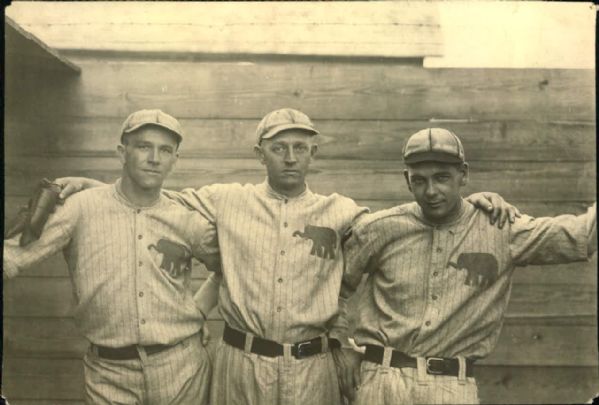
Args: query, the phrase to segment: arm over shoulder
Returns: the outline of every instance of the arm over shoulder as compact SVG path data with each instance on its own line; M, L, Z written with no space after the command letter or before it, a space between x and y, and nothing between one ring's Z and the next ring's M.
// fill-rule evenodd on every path
M596 203L581 215L562 215L554 217L547 217L535 218L527 216L517 219L510 229L510 252L512 259L516 265L540 264L557 264L588 260L597 249L596 234Z
M3 278L11 278L16 276L20 270L31 267L66 247L70 241L78 222L80 213L81 214L79 196L75 196L65 201L64 205L56 207L56 211L50 215L44 227L39 239L23 247L19 245L19 234L11 239L4 241L3 274Z

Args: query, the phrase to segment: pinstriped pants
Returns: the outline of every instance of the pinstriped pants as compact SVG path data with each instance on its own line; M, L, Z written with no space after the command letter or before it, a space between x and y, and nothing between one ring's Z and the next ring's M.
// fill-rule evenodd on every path
M122 360L111 360L100 358L90 348L84 357L85 391L86 403L96 405L113 404L126 405L204 405L208 403L211 368L210 362L206 349L201 345L200 333L184 340L175 346L159 353L148 356L141 354L142 359Z
M341 401L338 380L333 358L330 352L323 353L301 359L287 358L283 356L272 358L249 353L231 346L221 341L217 349L211 391L211 405L339 405Z
M427 375L423 364L418 368L399 368L387 367L363 360L361 367L361 385L356 394L354 405L441 404L479 404L476 381L470 377L459 378L454 376L434 375Z

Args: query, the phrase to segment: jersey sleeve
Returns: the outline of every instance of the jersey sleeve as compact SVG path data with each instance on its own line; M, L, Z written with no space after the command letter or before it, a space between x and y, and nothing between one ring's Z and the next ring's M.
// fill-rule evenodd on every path
M548 217L536 218L525 216L517 219L510 229L510 254L513 261L516 265L523 266L530 264L557 264L588 260L597 249L596 224L596 203L581 215L562 215L554 217Z
M200 188L199 189L187 188L179 192L170 190L162 190L162 194L168 198L189 209L196 210L209 221L216 222L217 210L216 200L218 196L218 185L213 185Z
M218 302L218 293L222 279L222 273L211 273L194 296L194 301L198 309L199 309L206 318Z
M79 202L78 196L74 196L66 200L62 206L58 205L55 212L49 216L39 239L23 247L19 245L20 234L11 239L4 241L3 258L3 278L11 278L16 276L22 270L30 267L40 262L66 247L69 243L75 230L79 215L80 215Z
M361 215L359 219L347 230L343 238L342 248L344 253L344 269L341 290L341 298L348 298L354 293L360 283L363 274L370 271L374 255L376 254L375 237L373 228L369 222L367 215Z
M203 263L206 267L208 271L215 272L220 272L221 268L220 251L218 242L218 238L216 224L207 219L199 213L195 212L193 218L190 222L190 227L188 230L190 236L191 242L192 255Z

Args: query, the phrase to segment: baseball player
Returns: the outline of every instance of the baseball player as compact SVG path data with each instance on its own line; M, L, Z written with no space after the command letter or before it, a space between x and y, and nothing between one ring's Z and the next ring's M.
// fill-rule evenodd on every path
M418 132L410 137L404 147L405 178L416 201L363 217L353 228L346 244L346 270L341 294L346 297L357 287L364 272L368 273L365 289L358 302L358 321L354 336L356 343L365 347L364 355L355 353L346 367L358 386L356 404L446 404L479 403L473 363L490 353L498 340L510 293L512 275L516 266L564 263L587 260L596 250L596 204L583 216L564 215L551 218L520 217L512 224L502 229L490 225L484 215L461 199L460 190L468 182L468 166L464 159L464 150L457 136L446 129L430 128Z
M187 209L160 195L162 183L175 164L183 134L178 120L158 110L141 110L130 115L124 123L118 152L123 165L122 176L116 183L83 191L65 201L48 220L39 239L21 247L17 237L4 241L4 278L15 277L19 271L43 260L63 249L74 288L75 303L74 318L83 335L91 344L84 357L85 399L87 404L206 404L208 399L211 368L207 353L202 344L200 330L206 317L194 302L190 286L190 267L192 255L204 261L210 269L220 269L216 238L211 225L198 213Z
M346 389L350 386L344 377L338 378L335 365L342 363L346 352L339 349L341 341L346 341L347 321L338 315L344 314L345 300L339 297L343 267L342 237L356 219L368 211L348 198L335 194L324 196L312 192L305 182L305 176L318 148L314 138L318 133L310 119L300 111L285 108L268 113L257 126L255 151L258 159L266 167L267 177L262 184L216 184L196 190L190 189L180 192L164 192L169 197L200 212L217 227L222 261L222 273L216 273L207 280L207 289L202 288L197 296L204 309L217 303L211 294L215 286L219 287L218 301L225 326L222 343L217 348L211 392L211 403L218 404L337 404L341 401L339 388ZM483 194L473 198L481 205L488 206L489 202ZM494 206L501 205L499 200L494 200Z

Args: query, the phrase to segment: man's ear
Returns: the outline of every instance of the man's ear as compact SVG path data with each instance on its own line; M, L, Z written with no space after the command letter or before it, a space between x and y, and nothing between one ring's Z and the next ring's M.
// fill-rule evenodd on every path
M117 154L122 165L124 165L126 161L125 154L126 152L125 147L126 149L125 145L121 144L117 145Z
M262 148L259 144L256 144L254 147L254 152L260 163L264 165L265 163L265 159L264 154Z
M407 169L404 169L404 175L409 191L412 192L411 184L410 183L409 178L409 174Z
M311 158L314 158L316 155L318 151L318 146L317 144L313 144L310 149L310 152Z
M179 153L177 150L174 154L174 159L173 164L171 168L171 170L175 169L179 158Z
M460 169L463 175L460 184L462 186L466 186L468 182L469 178L469 166L465 161Z

